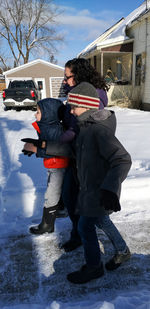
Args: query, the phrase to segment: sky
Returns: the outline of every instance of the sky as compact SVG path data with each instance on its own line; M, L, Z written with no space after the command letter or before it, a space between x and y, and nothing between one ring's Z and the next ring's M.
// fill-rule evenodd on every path
M64 43L60 45L58 49L59 51L55 56L58 65L64 66L65 62L77 56L87 45L93 41L100 35L120 19L123 17L125 17L143 3L143 0L130 0L122 1L118 0L114 1L110 0L104 1L97 0L91 1L81 0L55 0L55 4L57 4L61 9L63 13L58 19L59 25L58 29L60 33L64 35Z
M150 157L149 136L146 132L150 132L150 113L126 108L113 107L117 118L117 128L116 135L130 154L132 158L132 165L127 178L123 183L121 197L121 211L111 215L112 220L118 228L130 249L132 255L130 260L112 272L105 271L105 276L82 285L74 285L68 282L66 278L67 274L80 268L84 263L83 250L82 246L67 254L58 246L69 239L71 224L68 217L56 219L55 232L38 236L31 235L28 231L30 226L40 223L42 212L42 208L47 176L42 160L34 156L28 157L23 155L21 138L28 137L37 138L36 133L31 124L35 120L34 111L23 110L19 112L12 110L6 111L0 98L0 218L0 309L7 309L135 309L150 309L150 242L149 238L150 224ZM103 264L113 256L114 250L110 242L104 233L99 229L97 229Z

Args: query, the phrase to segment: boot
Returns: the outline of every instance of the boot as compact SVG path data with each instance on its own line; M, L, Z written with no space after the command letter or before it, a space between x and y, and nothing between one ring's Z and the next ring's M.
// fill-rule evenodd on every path
M81 239L77 229L78 221L78 219L76 219L76 222L74 219L73 226L71 233L71 236L69 240L60 246L61 249L64 249L65 252L70 252L74 250L82 245Z
M64 249L65 252L70 252L74 250L82 245L81 239L79 238L75 238L77 239L70 238L68 241L61 245L61 249Z
M128 247L125 247L127 248L123 251L117 252L105 265L106 269L110 271L117 269L121 264L129 260L131 256L131 255L130 251Z
M67 280L75 284L81 284L86 283L92 280L100 277L104 275L104 268L102 263L101 262L100 266L95 267L91 267L87 265L86 264L82 266L82 268L78 271L73 272L67 275Z
M54 225L56 217L56 206L52 206L54 207L45 208L44 206L43 210L43 214L41 223L39 225L30 227L29 232L30 230L30 233L39 235L43 234L47 232L50 233L54 232Z

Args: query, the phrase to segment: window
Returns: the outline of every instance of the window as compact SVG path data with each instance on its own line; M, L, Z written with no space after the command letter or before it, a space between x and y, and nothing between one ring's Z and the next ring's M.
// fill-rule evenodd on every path
M136 65L135 70L135 85L137 86L141 85L141 74L142 62L142 58L141 54L137 55L136 56L136 60L135 67Z
M38 81L37 83L38 85L38 89L43 90L43 82L42 81Z
M21 80L23 81L19 80L18 81L16 80L11 82L10 80L9 87L10 88L34 88L34 84L32 80L26 80L28 81L23 80L25 81Z

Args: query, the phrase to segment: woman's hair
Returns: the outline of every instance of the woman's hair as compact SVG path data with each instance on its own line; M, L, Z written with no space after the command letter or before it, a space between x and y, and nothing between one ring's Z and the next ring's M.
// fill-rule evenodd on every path
M109 88L105 81L92 65L91 65L87 59L81 58L75 58L66 62L65 67L68 67L74 75L74 80L76 84L76 85L84 81L91 83L95 88L98 88L108 91Z

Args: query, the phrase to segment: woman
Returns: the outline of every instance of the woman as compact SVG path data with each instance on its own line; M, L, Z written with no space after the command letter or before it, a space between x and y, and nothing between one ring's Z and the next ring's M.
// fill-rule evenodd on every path
M101 76L89 62L89 61L83 58L75 58L66 62L65 67L64 87L66 91L66 94L72 90L76 86L82 82L88 82L96 88L100 101L99 109L103 109L108 103L107 92L109 88L104 80ZM70 239L61 246L67 252L71 251L75 249L81 245L81 240L77 230L78 220L79 220L79 216L75 214L75 208L77 199L78 189L78 181L76 175L75 161L67 170L65 176L63 190L62 195L64 203L67 208L69 216L72 222L73 226Z
M99 109L103 109L108 103L107 92L109 89L105 81L101 76L89 62L89 61L83 58L75 58L73 59L68 61L65 65L65 69L64 86L66 90L66 94L74 87L84 81L91 83L97 90L100 100L100 104Z

